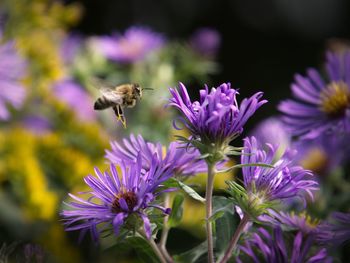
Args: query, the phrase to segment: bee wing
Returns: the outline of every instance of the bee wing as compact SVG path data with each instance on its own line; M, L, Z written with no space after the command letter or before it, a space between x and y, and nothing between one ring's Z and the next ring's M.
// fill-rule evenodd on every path
M113 107L113 109L117 118L117 121L121 121L121 124L122 122L124 128L126 128L126 120L124 114L123 108L119 105L117 105Z

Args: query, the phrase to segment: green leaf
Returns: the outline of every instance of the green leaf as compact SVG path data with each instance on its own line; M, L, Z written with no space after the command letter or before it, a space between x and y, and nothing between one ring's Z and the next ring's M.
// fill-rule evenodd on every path
M178 263L192 263L196 262L199 263L199 261L196 261L203 257L203 255L207 254L207 241L204 241L204 242L195 247L188 251L178 255L174 255L174 261ZM200 262L207 262L206 261L207 259L205 257L205 260Z
M201 196L192 188L189 186L185 184L180 181L177 180L179 187L190 196L194 199L203 203L205 203L206 199Z
M218 219L222 217L225 213L225 211L217 211L216 213L211 216L208 220L210 221L208 222L214 222Z
M172 188L177 187L181 189L194 199L203 203L205 203L205 199L198 194L194 189L175 178L171 178L162 184L166 188Z
M151 247L145 239L140 237L133 237L126 239L126 243L130 246L135 250L138 257L141 262L150 263L158 263L160 262L157 256Z
M214 214L218 213L223 215L215 220L215 233L216 231L215 245L216 257L221 258L225 251L239 223L239 216L235 212L234 207L231 200L225 197L219 196L213 196L213 208Z
M182 218L183 214L183 206L184 196L181 194L177 194L174 199L173 202L172 206L172 210L168 221L169 227L176 227L180 222Z

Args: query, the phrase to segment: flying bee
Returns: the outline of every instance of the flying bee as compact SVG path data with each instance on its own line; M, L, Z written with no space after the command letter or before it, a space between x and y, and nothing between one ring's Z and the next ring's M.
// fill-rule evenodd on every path
M136 105L137 101L142 98L142 91L144 90L139 84L135 83L130 84L129 83L123 84L115 86L110 86L103 84L97 86L102 94L95 102L94 107L95 110L103 110L112 107L116 116L118 121L120 121L123 125L126 129L126 120L124 114L124 108L132 108Z

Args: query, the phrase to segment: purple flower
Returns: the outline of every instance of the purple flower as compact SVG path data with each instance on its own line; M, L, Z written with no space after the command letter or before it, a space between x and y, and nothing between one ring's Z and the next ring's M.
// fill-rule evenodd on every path
M286 200L298 197L305 203L306 202L305 195L306 193L312 200L313 197L312 191L319 189L316 181L312 180L312 173L295 164L293 158L294 153L287 151L276 161L274 161L277 149L278 148L270 144L266 144L268 151L262 150L258 148L258 143L254 137L244 139L244 149L241 158L241 164L246 165L256 163L271 164L275 168L271 168L259 166L250 166L242 168L243 176L243 181L245 188L248 192L248 196L252 196L258 200L254 201L261 203Z
M312 219L309 215L305 214L306 213L297 214L293 212L287 213L281 211L277 212L269 208L269 214L263 215L259 217L259 221L271 225L275 227L279 226L288 230L297 230L303 233L308 235L316 233L318 229L319 220Z
M154 32L147 28L143 27L131 27L123 35L109 36L101 37L96 40L96 48L101 52L109 59L113 60L117 62L126 63L131 63L139 61L144 59L148 54L161 48L164 44L164 38L159 34Z
M146 142L141 135L135 136L131 134L129 139L123 139L123 143L119 143L115 141L111 143L112 151L106 150L106 158L113 163L118 163L125 162L127 165L136 162L138 153L140 153L142 157L142 165L144 170L149 170L155 153L165 165L171 165L174 174L187 176L196 174L207 171L207 167L204 161L197 158L201 155L197 150L189 150L182 147L179 143L175 142L170 143L169 148L164 152L164 147L159 143L154 143Z
M333 212L330 219L320 225L318 235L318 241L328 246L339 246L350 240L350 213Z
M337 167L349 159L350 147L347 142L350 138L350 134L338 133L334 133L332 137L327 134L320 135L316 138L293 141L284 124L279 118L269 118L258 124L251 134L255 137L260 144L264 144L266 143L279 145L278 151L283 151L288 148L296 150L295 161L303 167L312 171L318 174L325 174Z
M162 191L160 188L161 184L171 176L171 167L162 165L157 157L153 158L149 170L145 172L142 168L142 158L140 153L135 164L126 165L124 162L120 164L121 172L119 175L113 163L110 167L111 175L108 172L102 173L96 167L95 170L96 177L90 175L85 177L84 181L91 189L89 198L85 200L69 193L69 196L75 200L69 203L70 210L65 210L61 213L65 222L66 231L81 230L83 235L89 229L94 240L97 241L100 233L107 229L113 227L115 235L118 235L121 229L130 218L129 224L125 227L130 227L131 223L136 231L138 224L135 223L135 219L143 223L144 231L149 239L151 236L151 224L147 213L154 208L160 209L165 214L170 214L170 209L166 209L158 205L154 202L156 198Z
M282 102L279 106L279 110L285 114L283 119L287 126L289 131L294 135L301 136L304 138L314 138L324 132L335 131L350 131L350 52L340 56L332 53L328 53L326 66L327 74L326 82L315 69L309 69L306 78L298 74L295 77L295 83L291 85L292 92L296 100L287 100Z
M7 43L0 45L0 120L8 120L10 117L10 113L8 109L7 110L7 105L10 105L18 110L23 104L24 100L26 96L26 91L24 87L19 81L24 77L25 71L25 62L19 55L16 50L13 42L7 42Z
M80 85L75 82L71 80L63 80L56 83L53 88L53 91L56 97L68 106L73 109L79 119L83 121L92 121L96 119L96 115L93 109L93 102L91 98L88 94Z
M62 57L65 64L70 64L79 51L79 49L82 45L83 40L81 36L76 34L72 34L67 36L66 36L61 45L60 54L61 52L61 57Z
M25 118L23 122L25 127L35 134L40 135L44 134L50 131L51 129L51 125L50 121L46 118L42 116L38 115L33 115Z
M204 55L205 56L214 56L216 55L221 43L221 38L219 33L215 29L207 28L200 28L193 34L190 40L190 44L192 48L200 54Z
M343 133L334 132L330 137L328 134L322 134L316 138L312 139L307 139L299 141L294 142L292 146L298 151L298 154L296 160L304 167L311 170L320 175L327 175L331 171L337 168L348 160L349 160L350 146L348 142L350 139L350 133L345 134Z
M278 145L280 149L284 150L290 146L291 142L291 137L288 133L285 128L285 126L280 119L275 117L271 117L271 118L266 119L259 123L254 129L251 133L252 137L253 135L261 145L269 144Z
M169 105L178 109L184 117L182 120L184 124L190 131L194 139L198 139L204 145L214 144L220 147L228 145L228 143L242 133L244 125L260 106L268 101L259 99L262 97L262 92L257 93L251 97L244 99L239 106L236 99L238 91L231 88L230 83L225 83L216 88L211 88L210 93L207 86L200 91L200 100L192 102L184 85L180 82L179 90L170 88L172 96Z
M313 246L314 244L314 240L313 236L306 236L301 232L297 232L292 238L293 243L289 243L287 238L282 235L284 233L280 227L273 228L273 234L270 234L265 228L259 228L257 232L253 234L251 238L242 246L240 246L240 250L255 262L297 263L301 262L316 263L325 263L332 262L332 258L328 256L325 248L314 250ZM240 259L243 258L242 252L237 262L244 262Z

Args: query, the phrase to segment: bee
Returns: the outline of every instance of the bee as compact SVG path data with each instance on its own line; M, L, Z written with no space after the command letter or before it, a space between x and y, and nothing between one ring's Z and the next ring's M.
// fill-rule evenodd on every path
M124 128L126 128L126 121L124 113L124 108L133 108L136 104L142 97L142 93L143 89L139 84L135 83L126 83L128 84L123 84L115 86L107 85L106 84L98 85L98 88L102 94L94 103L94 110L103 110L112 107L116 116L118 121L122 123Z

